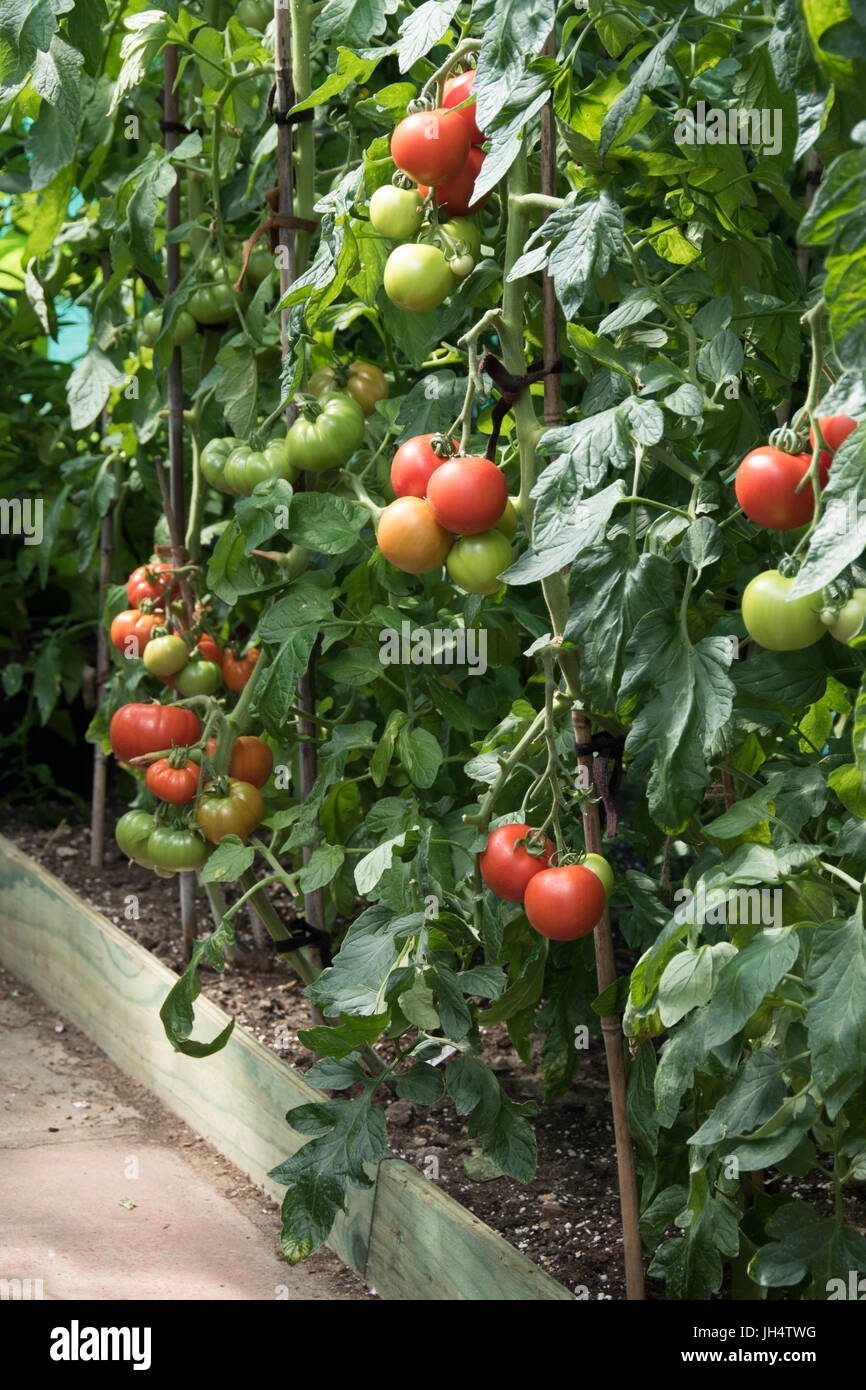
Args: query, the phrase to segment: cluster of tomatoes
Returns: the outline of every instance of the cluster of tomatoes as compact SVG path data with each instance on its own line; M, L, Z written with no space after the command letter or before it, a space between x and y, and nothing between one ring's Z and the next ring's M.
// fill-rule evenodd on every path
M444 563L451 581L472 594L493 594L500 585L499 575L511 564L511 542L517 530L517 513L509 497L504 475L493 461L481 456L454 456L459 443L436 434L416 436L404 443L395 453L391 467L391 483L397 498L380 515L376 538L384 558L406 573L421 574L439 570Z
M570 941L589 935L601 918L614 882L612 868L601 855L586 854L580 863L551 867L551 859L556 853L553 843L521 822L497 827L489 836L486 847L478 861L483 880L493 893L506 901L521 904L532 927L541 935L555 940Z
M409 186L387 184L375 190L370 200L370 218L373 228L386 239L402 243L390 252L383 275L386 294L397 307L410 312L421 312L437 307L472 270L480 253L480 233L471 216L485 205L489 192L473 203L472 191L485 157L480 147L485 137L477 126L473 96L474 70L445 80L442 108L414 112L398 123L390 142L392 159ZM426 207L433 192L436 214L428 221Z
M273 767L272 751L260 737L240 736L231 745L227 778L210 775L209 764L217 749L217 737L206 737L198 715L182 704L128 703L117 710L110 721L109 740L117 760L128 765L135 760L146 760L146 786L162 803L156 812L133 810L126 813L116 827L117 844L129 858L164 875L201 867L214 844L229 834L248 836L263 818L264 806L259 788L267 782ZM178 574L170 565L154 560L137 568L126 583L131 608L117 615L111 626L111 642L126 659L141 659L146 670L184 698L213 695L224 690L238 695L248 683L260 654L255 647L238 656L230 648L223 653L215 640L195 623L188 629L180 628L186 608L177 600Z
M772 568L759 574L748 583L742 598L742 619L751 638L767 649L783 651L799 650L817 643L828 629L840 641L850 641L860 630L866 617L866 589L856 589L841 609L826 606L821 592L789 598L796 574ZM789 453L771 444L749 451L740 464L734 481L737 500L747 518L768 530L794 530L810 522L814 509L814 495L811 480L797 490L811 468L812 452ZM824 489L835 452L857 427L857 421L842 415L819 418L819 428L827 449L821 451L818 464L819 488ZM810 428L810 444L815 448L815 431Z
M276 436L259 447L230 436L211 439L201 452L200 467L205 480L216 490L235 496L250 496L257 484L279 477L293 482L302 471L317 473L344 466L363 441L365 419L372 414L378 401L388 397L387 380L379 368L369 363L356 361L347 366L338 364L320 369L310 379L310 395L295 397L300 412L286 434Z

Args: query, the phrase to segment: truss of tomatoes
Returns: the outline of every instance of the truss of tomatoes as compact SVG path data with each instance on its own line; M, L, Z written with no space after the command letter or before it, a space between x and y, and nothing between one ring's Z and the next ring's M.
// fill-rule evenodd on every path
M767 570L755 576L746 587L742 600L742 618L750 638L768 650L785 651L800 650L819 642L827 629L839 640L848 643L858 636L866 620L866 590L856 589L841 606L826 603L822 591L791 597L797 570L786 563L779 569ZM771 444L751 450L740 463L735 478L736 498L745 515L755 524L771 530L792 530L810 523L814 512L814 495L811 480L804 483L812 463L812 452L791 454ZM857 421L845 416L818 418L821 435L829 449L821 451L818 462L819 489L825 488L834 453L857 427ZM810 441L813 451L816 444L815 430L810 427Z
M508 902L521 904L532 927L541 935L554 940L571 941L588 935L601 919L614 881L610 865L601 855L587 854L582 862L553 866L550 861L555 854L554 844L524 823L509 823L491 831L479 861L481 876L493 893Z
M443 563L452 581L471 594L493 594L501 585L500 574L512 563L511 541L516 533L517 514L509 498L505 478L495 463L482 456L459 456L457 441L435 434L412 437L399 448L392 459L391 482L397 498L380 515L376 538L384 558L406 573L422 574L441 569Z
M485 138L475 119L474 70L448 78L444 85L442 107L412 111L395 127L390 145L393 162L408 186L387 184L375 190L370 199L371 226L384 237L401 243L390 252L384 271L385 293L398 308L408 312L423 312L437 307L472 270L480 253L480 236L471 216L482 209L491 195L489 191L473 201L473 190L485 158L481 145ZM438 214L425 229L425 203L432 197ZM448 220L439 224L438 213Z

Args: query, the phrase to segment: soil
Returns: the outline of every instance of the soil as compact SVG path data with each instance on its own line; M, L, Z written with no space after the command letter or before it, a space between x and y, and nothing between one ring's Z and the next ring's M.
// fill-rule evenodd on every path
M602 1040L593 1037L583 1057L581 1072L564 1098L546 1105L533 1122L538 1142L538 1168L533 1182L525 1186L505 1176L470 1176L463 1163L478 1156L478 1144L467 1137L464 1120L447 1097L429 1109L386 1097L390 1151L414 1165L577 1296L593 1299L625 1299L614 1139ZM12 821L0 816L0 831L171 968L180 972L184 966L177 885L126 861L108 835L102 871L89 866L89 827L70 818L49 829ZM202 971L203 994L222 1007L265 1046L303 1073L316 1059L297 1039L297 1031L310 1026L310 1006L299 983L270 952L257 923L256 930L238 914L236 921L238 959L227 962L224 974ZM542 1100L539 1074L518 1059L504 1024L483 1031L482 1055L513 1100ZM790 1181L784 1185L822 1210L831 1208L830 1185ZM866 1192L846 1195L847 1218L855 1227L866 1228ZM196 899L197 936L214 929L206 899ZM625 948L617 951L618 974L628 973L633 962ZM274 904L286 919L291 915L291 900L274 893ZM648 1278L647 1298L664 1299L663 1285ZM130 894L135 895L137 918L128 918ZM312 1258L336 1259L327 1251ZM261 1208L268 1200L256 1190Z

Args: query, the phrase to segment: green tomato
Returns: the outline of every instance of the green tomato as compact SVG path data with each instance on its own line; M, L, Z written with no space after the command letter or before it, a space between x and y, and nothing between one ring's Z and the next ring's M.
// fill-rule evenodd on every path
M142 810L131 810L123 815L118 822L115 829L116 842L125 856L147 868L153 868L153 862L147 851L149 837L154 829L154 819L152 814Z
M181 308L174 320L173 341L175 346L182 346L193 338L197 331L196 319L186 310Z
M249 281L256 287L276 270L275 256L270 249L269 243L260 241L253 249L248 260L245 281Z
M226 463L233 452L239 448L239 442L234 436L212 439L202 450L199 461L202 475L211 487L230 495L236 495L235 491L227 484L225 476Z
M171 676L181 671L188 661L189 651L182 637L174 634L153 638L148 642L143 654L144 663L149 673L158 676Z
M213 255L207 260L206 265L213 280L217 283L224 283L226 279L226 274L223 267L223 263L219 255ZM232 285L236 282L240 274L241 265L239 260L232 256L227 258L226 263L227 279Z
M255 450L246 445L237 446L226 460L224 471L225 484L233 493L249 497L258 483L267 482L274 478L283 476L283 471L286 465L284 445L279 442L267 445L264 450Z
M502 515L494 525L493 529L501 532L509 542L513 541L517 531L518 523L518 514L515 505L510 497Z
M855 588L847 603L835 614L827 625L832 635L841 642L848 643L859 634L866 618L866 588Z
M183 698L198 695L212 695L222 686L221 668L216 662L205 660L192 660L178 672L175 683L177 691Z
M384 269L384 286L387 295L397 307L409 312L422 312L437 307L450 293L455 282L448 263L440 248L428 244L407 242L397 247L391 252Z
M322 396L314 407L304 407L290 429L285 441L289 465L299 471L320 472L345 465L363 441L365 418L361 407L350 395L340 392L329 392Z
M785 577L776 570L768 570L752 579L744 592L742 602L742 617L750 637L766 649L776 651L793 651L808 647L820 640L826 630L819 617L823 606L820 592L789 600L788 596L794 583L794 578Z
M497 576L510 565L512 557L509 541L501 532L492 529L469 536L465 536L455 541L446 559L446 569L452 581L467 592L477 594L494 594L502 583Z
M423 199L416 189L403 189L390 184L385 184L376 190L371 197L369 207L371 224L376 231L385 238L402 242L411 239L420 229L423 219Z
M145 314L141 322L138 333L139 343L149 347L153 347L159 335L162 325L162 315L159 310L154 309Z
M156 868L175 872L200 868L207 859L209 851L208 845L197 835L181 828L172 828L166 825L159 825L152 832L148 840L147 853Z
M609 899L614 886L614 876L613 871L609 863L603 856L588 852L581 861L584 866L594 872L601 881L605 891L605 896Z
M187 302L188 311L198 323L208 325L226 322L235 316L235 303L232 291L227 283L220 282L211 285L199 287L189 298Z
M236 16L243 27L249 31L258 32L263 32L274 15L273 7L269 0L240 0L235 12Z

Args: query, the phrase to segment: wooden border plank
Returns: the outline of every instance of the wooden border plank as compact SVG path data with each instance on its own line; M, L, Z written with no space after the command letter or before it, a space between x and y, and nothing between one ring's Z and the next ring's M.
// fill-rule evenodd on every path
M284 1121L288 1108L327 1098L238 1025L224 1050L206 1059L194 1059L173 1051L157 1014L177 975L5 838L0 835L0 961L88 1035L120 1067L151 1090L271 1195L280 1200L285 1190L268 1179L266 1172L304 1142ZM572 1294L403 1160L386 1158L379 1166L375 1189L349 1189L348 1211L339 1215L327 1244L386 1300L573 1300ZM197 1033L209 1038L223 1029L230 1015L204 997L196 1001Z
M267 1171L306 1141L285 1124L285 1112L293 1106L327 1098L238 1025L225 1048L207 1059L190 1058L172 1049L157 1013L177 977L174 972L13 845L0 836L0 961L85 1032L118 1066L146 1086L278 1201L286 1191L267 1177ZM348 1213L339 1215L329 1243L342 1260L364 1278L375 1191L350 1188ZM229 1014L201 995L196 1002L196 1036L212 1037L228 1024Z
M574 1300L571 1293L505 1240L409 1164L399 1160L387 1160L380 1165L366 1276L370 1288L402 1288L402 1300L500 1301Z

